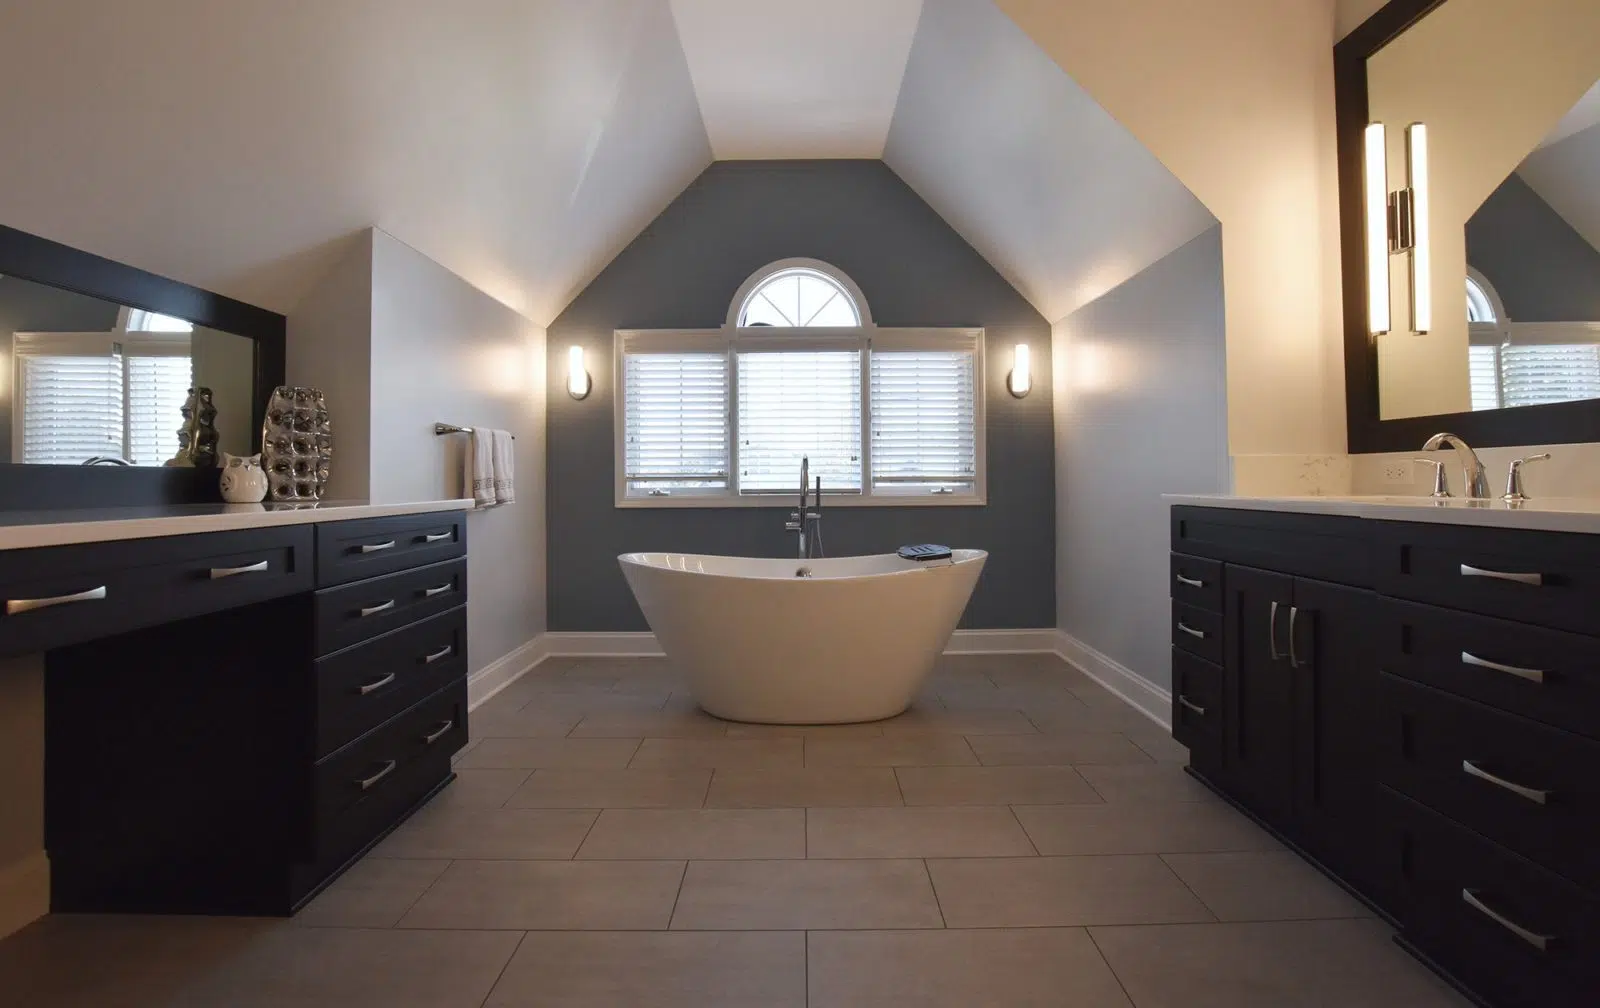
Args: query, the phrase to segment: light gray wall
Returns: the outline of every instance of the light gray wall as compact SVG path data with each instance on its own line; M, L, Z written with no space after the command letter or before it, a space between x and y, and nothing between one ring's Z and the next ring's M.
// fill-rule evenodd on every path
M1170 684L1168 613L1169 510L1162 493L1227 493L1227 419L1221 229L1219 225L1055 325L1057 391L1056 480L1057 506L1056 566L1058 627L1143 678L1164 687Z
M1466 227L1467 261L1489 279L1504 303L1506 312L1513 322L1600 321L1600 253L1517 173L1513 173L1468 220Z
M191 336L192 385L212 388L217 414L218 449L237 455L255 454L259 435L254 426L252 404L254 393L254 358L255 342L250 338L197 326Z
M990 550L990 561L965 617L967 627L1045 627L1054 623L1054 545L1049 327L1030 304L884 164L878 161L744 161L713 164L592 282L549 328L549 628L560 631L633 631L647 628L616 564L619 552L667 550L759 556L785 556L795 545L783 528L784 507L753 509L615 509L612 358L614 330L621 328L714 328L723 324L738 286L762 265L788 257L811 257L834 264L860 285L876 323L886 326L983 326L988 332L988 507L834 508L825 516L825 544L832 555L886 552L906 543L935 542ZM1003 389L1012 344L1028 342L1035 356L1033 393L1018 401ZM563 388L567 347L585 346L595 381L594 393L579 403Z

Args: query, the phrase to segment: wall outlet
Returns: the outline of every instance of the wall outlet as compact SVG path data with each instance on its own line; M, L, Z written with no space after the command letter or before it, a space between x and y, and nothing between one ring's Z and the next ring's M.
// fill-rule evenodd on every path
M1394 461L1383 463L1383 481L1385 485L1408 485L1414 482L1413 462L1409 461Z

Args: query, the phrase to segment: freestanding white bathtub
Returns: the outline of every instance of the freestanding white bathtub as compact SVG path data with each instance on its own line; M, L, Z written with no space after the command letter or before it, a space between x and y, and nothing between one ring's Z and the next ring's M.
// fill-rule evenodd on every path
M821 724L869 721L895 716L909 705L954 631L986 560L984 550L955 550L949 562L916 563L891 554L801 561L661 553L630 553L618 557L626 578L664 652L687 676L696 701L712 715L735 721L784 724Z

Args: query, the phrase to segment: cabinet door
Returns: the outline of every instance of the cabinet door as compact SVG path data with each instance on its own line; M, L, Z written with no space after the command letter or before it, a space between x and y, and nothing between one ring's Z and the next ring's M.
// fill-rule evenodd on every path
M1225 665L1226 730L1225 787L1238 799L1269 820L1283 824L1291 808L1294 693L1286 633L1294 579L1286 575L1227 564L1224 575L1227 658Z
M1353 881L1366 877L1366 856L1373 843L1365 834L1370 822L1375 787L1376 663L1373 623L1374 596L1369 592L1312 580L1296 579L1288 632L1294 690L1294 775L1293 807L1296 833L1327 865Z

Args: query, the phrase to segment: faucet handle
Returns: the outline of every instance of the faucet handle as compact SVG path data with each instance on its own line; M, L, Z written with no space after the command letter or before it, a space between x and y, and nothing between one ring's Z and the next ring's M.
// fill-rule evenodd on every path
M1434 459L1421 458L1412 460L1416 464L1426 464L1434 467L1433 476L1433 484L1430 496L1437 499L1448 498L1452 496L1449 490L1448 479L1445 463Z
M1509 503L1519 503L1529 499L1524 492L1522 473L1522 467L1527 464L1547 460L1552 456L1548 453L1538 454L1512 460L1509 465L1506 491L1502 499Z

